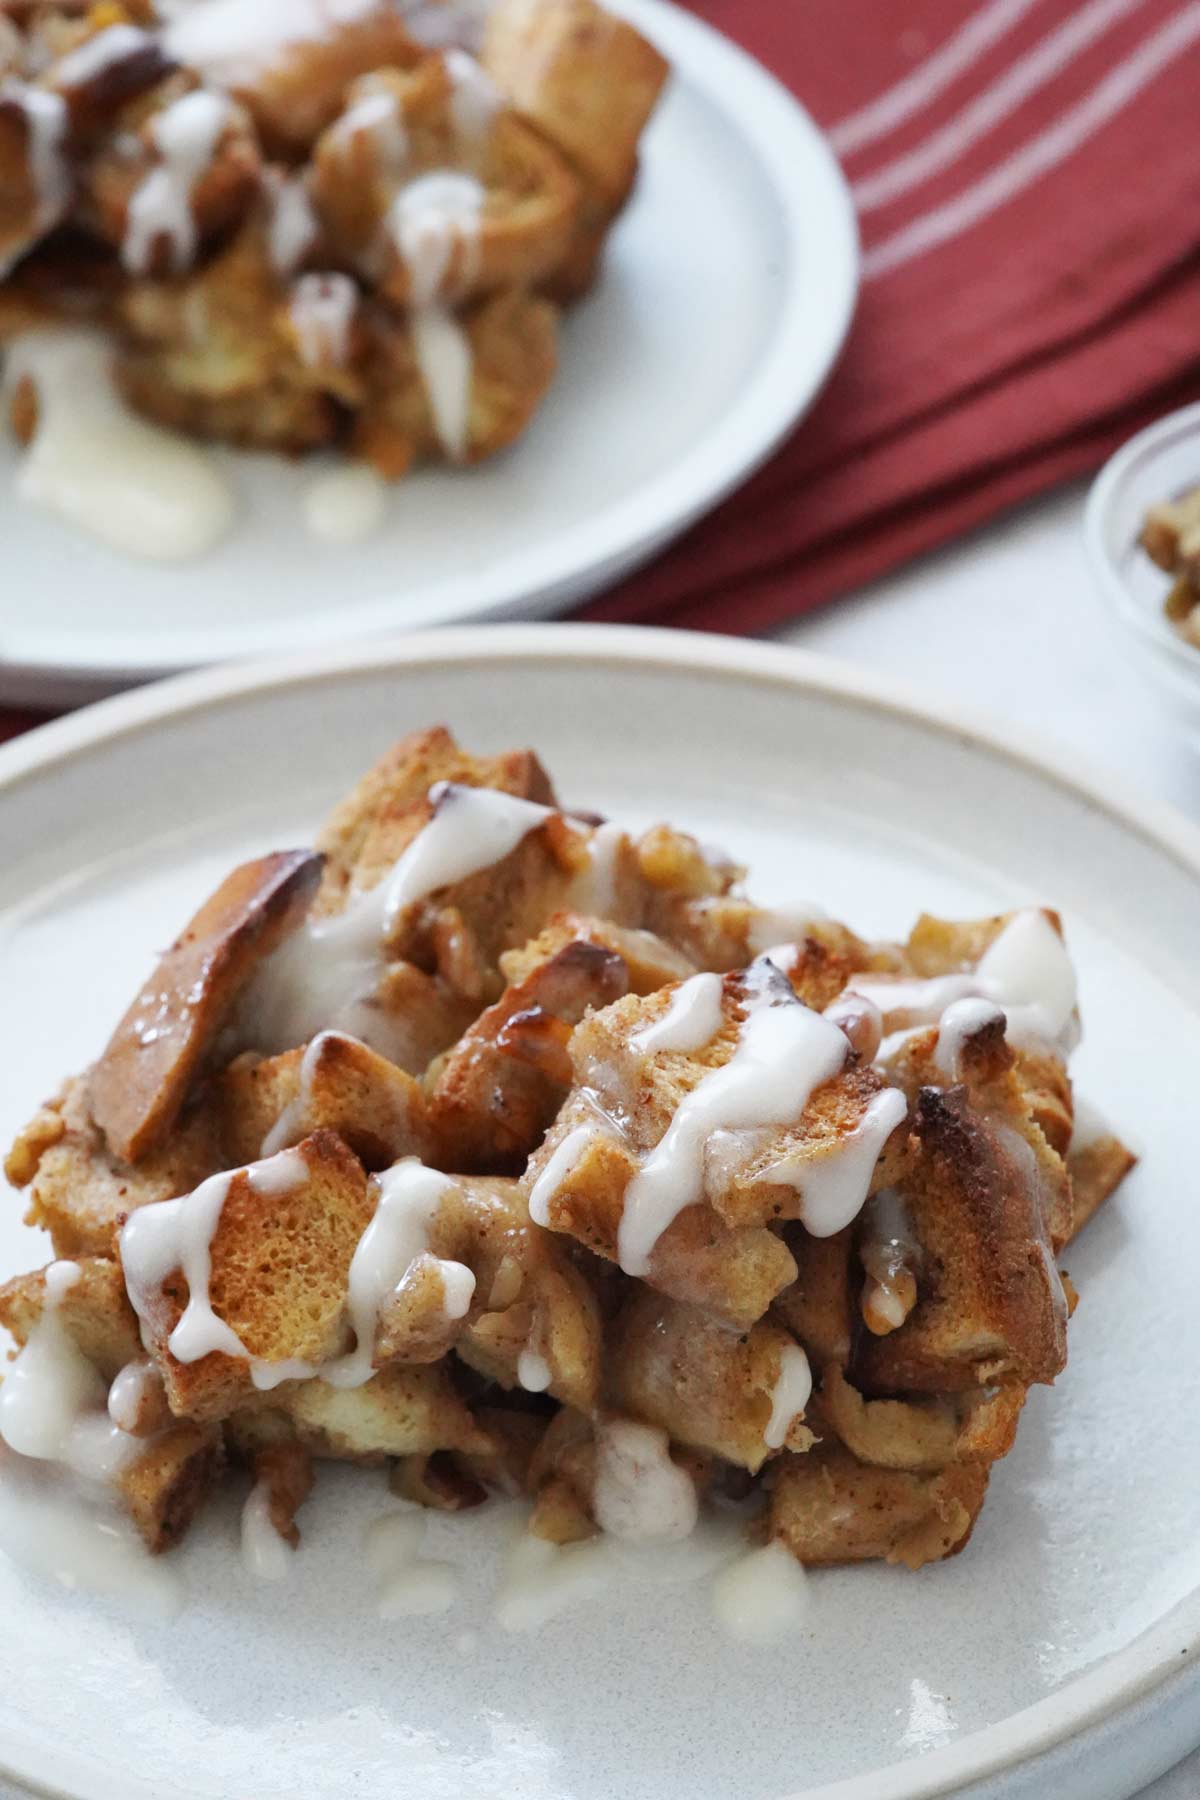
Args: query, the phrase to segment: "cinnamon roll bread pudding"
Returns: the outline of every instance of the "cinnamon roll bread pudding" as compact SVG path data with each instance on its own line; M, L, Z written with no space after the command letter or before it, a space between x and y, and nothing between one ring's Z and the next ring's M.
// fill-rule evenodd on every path
M685 1537L708 1507L738 1502L751 1540L810 1565L879 1558L914 1568L964 1549L1031 1387L1062 1371L1075 1292L1057 1260L1133 1161L1106 1128L1077 1129L1067 1061L1080 1033L1075 978L1056 913L1036 907L960 923L922 916L904 940L874 943L812 908L769 912L745 897L740 868L668 824L640 834L561 804L534 753L474 757L436 728L396 744L335 811L312 849L275 850L232 871L163 956L91 1067L68 1081L18 1136L6 1168L53 1247L53 1261L0 1287L0 1318L19 1346L0 1391L0 1429L10 1449L112 1498L156 1553L175 1546L219 1483L243 1484L246 1531L295 1546L315 1464L358 1462L412 1503L456 1511L522 1495L535 1541Z
M125 403L151 421L200 438L290 454L337 446L392 481L426 459L473 464L523 433L554 377L560 310L590 288L608 232L635 184L639 139L668 71L662 57L637 31L590 0L499 0L487 10L442 0L98 0L0 3L0 347L6 347L7 417L25 445L96 400L96 384L114 383Z

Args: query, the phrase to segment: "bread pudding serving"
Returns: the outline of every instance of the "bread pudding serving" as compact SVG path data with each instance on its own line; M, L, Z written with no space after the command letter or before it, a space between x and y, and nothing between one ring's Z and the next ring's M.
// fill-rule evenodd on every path
M7 346L7 415L17 438L30 445L84 405L95 415L97 370L145 418L199 438L292 454L338 446L391 481L427 459L473 464L511 443L528 425L555 374L560 310L591 287L606 237L635 184L639 139L667 73L663 58L637 31L590 0L498 0L489 10L440 0L194 0L189 6L125 0L29 5L0 4L0 345Z
M6 1166L56 1259L0 1287L0 1318L20 1347L0 1391L0 1428L11 1450L112 1497L154 1553L171 1549L220 1483L249 1485L244 1529L287 1555L317 1462L380 1465L394 1493L426 1507L462 1511L499 1494L524 1498L532 1542L684 1538L709 1508L738 1509L750 1541L810 1566L878 1558L915 1568L964 1548L1030 1388L1061 1372L1075 1291L1055 1260L1132 1165L1108 1129L1077 1122L1066 1061L1079 1036L1075 978L1056 914L1036 907L962 923L922 916L904 942L870 942L810 906L770 912L743 896L741 868L671 825L640 834L560 803L533 752L474 757L436 728L399 742L336 810L312 849L277 850L232 871L164 955L91 1068L69 1080L17 1138Z

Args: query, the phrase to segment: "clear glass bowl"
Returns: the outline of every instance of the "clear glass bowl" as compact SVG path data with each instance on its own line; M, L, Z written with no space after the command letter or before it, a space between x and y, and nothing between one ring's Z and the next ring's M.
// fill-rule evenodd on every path
M1139 547L1137 540L1147 508L1200 485L1200 403L1170 414L1138 434L1113 455L1100 472L1090 490L1085 513L1086 548L1092 572L1118 624L1135 647L1140 662L1164 692L1196 747L1200 749L1200 649L1179 637L1162 610L1171 581Z

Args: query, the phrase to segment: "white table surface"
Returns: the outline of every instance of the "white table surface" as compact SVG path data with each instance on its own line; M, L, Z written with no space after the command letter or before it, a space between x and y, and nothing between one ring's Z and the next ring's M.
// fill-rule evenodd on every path
M1083 555L1080 528L1083 489L1073 488L1029 507L819 613L777 632L780 640L875 667L1010 721L1015 719L1088 755L1200 817L1200 757L1187 745L1138 667L1131 665L1092 588ZM1199 1752L1140 1795L1139 1800L1196 1800L1200 1793ZM0 1780L0 1800L23 1800L24 1793Z
M1052 737L1200 818L1200 758L1190 746L1112 621L1092 584L1083 550L1081 518L1085 487L1074 486L1036 503L775 634L783 641L868 665L1007 720L1024 722L1036 735Z
M868 665L1008 721L1018 721L1118 771L1122 777L1200 817L1200 756L1192 749L1111 624L1090 579L1082 544L1081 517L1085 488L1079 485L1042 500L775 634L782 641ZM1200 1793L1199 1751L1143 1793L1139 1800L1196 1800Z

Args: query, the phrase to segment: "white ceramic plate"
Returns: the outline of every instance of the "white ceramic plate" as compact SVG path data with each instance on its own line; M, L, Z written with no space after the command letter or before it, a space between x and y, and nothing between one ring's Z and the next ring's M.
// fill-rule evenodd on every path
M532 429L510 453L469 472L425 469L397 487L386 527L375 537L342 549L312 540L302 526L301 495L313 472L272 458L226 455L243 491L243 518L234 536L206 558L175 567L141 563L104 549L13 497L16 450L0 433L0 524L5 550L0 595L0 697L64 703L165 672L230 659L347 641L358 634L504 614L547 615L589 595L640 563L721 498L771 451L810 403L834 362L852 314L857 279L857 239L852 206L835 160L807 114L760 66L702 22L663 0L626 0L620 8L662 48L676 72L647 136L640 185L614 236L601 282L564 323L560 373Z
M951 714L919 705L870 678L792 651L670 634L538 626L430 634L269 670L212 671L81 713L0 751L0 983L6 1023L0 1130L5 1138L63 1073L91 1057L160 946L229 864L255 847L304 841L333 797L399 732L444 719L473 747L536 743L566 796L638 825L668 815L749 862L763 899L819 898L866 933L903 932L921 908L962 916L1042 899L1061 905L1080 972L1087 1035L1076 1065L1081 1089L1145 1151L1143 1164L1067 1260L1082 1294L1065 1377L1032 1398L966 1554L916 1575L875 1565L815 1574L808 1626L782 1649L738 1650L714 1626L705 1584L646 1586L628 1578L530 1638L504 1636L490 1617L502 1525L486 1515L433 1521L433 1535L468 1564L468 1597L444 1618L383 1623L374 1617L361 1533L388 1503L379 1475L327 1469L304 1516L305 1546L283 1589L251 1589L239 1570L233 1502L215 1509L178 1555L192 1605L173 1626L147 1624L32 1579L0 1559L0 1767L74 1797L359 1800L918 1800L964 1789L979 1800L1121 1800L1200 1739L1200 1687L1187 1663L1200 1620L1195 1371L1200 1350L1194 1087L1200 1049L1199 834L1173 816ZM0 1272L44 1260L13 1199L0 1235Z

